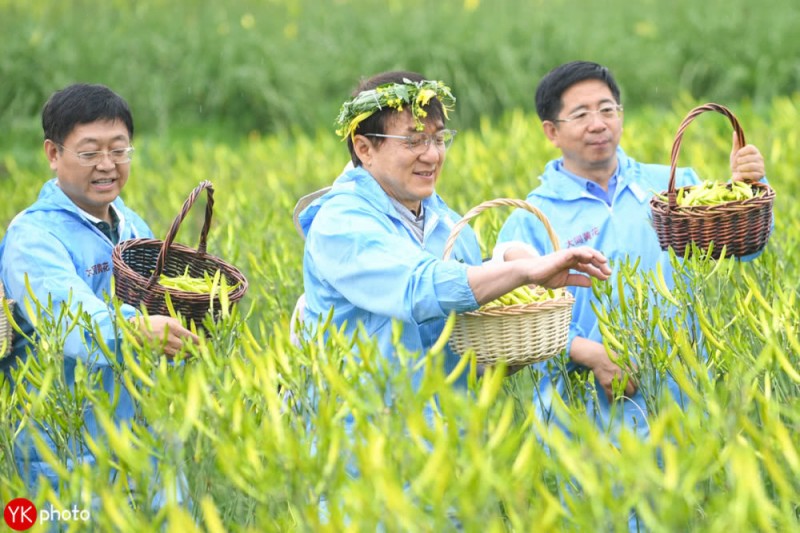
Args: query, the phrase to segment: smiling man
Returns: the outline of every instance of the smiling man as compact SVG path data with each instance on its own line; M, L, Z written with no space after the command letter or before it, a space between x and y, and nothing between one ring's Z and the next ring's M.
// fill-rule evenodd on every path
M133 120L127 102L103 85L75 84L54 93L43 107L44 151L55 177L45 183L36 202L14 218L0 246L0 274L8 296L20 303L14 308L15 319L25 333L16 337L11 355L0 362L8 386L29 386L25 382L15 383L11 370L31 355L36 358L36 317L28 316L29 309L36 311L31 295L45 306L51 298L55 315L65 306L71 319L88 314L92 328L60 326L63 337L63 374L68 386L74 387L77 361L82 361L87 372L99 374L99 381L112 398L117 423L129 419L133 414L131 396L115 380L111 364L121 361L117 350L120 333L113 308L106 303L105 296L111 292L113 246L120 241L139 237L152 238L152 232L140 217L124 205L119 195L128 180L132 154ZM15 457L21 476L34 492L40 475L56 488L59 480L57 473L34 447L31 436L35 431L56 452L55 440L62 438L33 420L21 428L17 436ZM185 341L196 342L198 338L170 316L151 316L147 322L130 305L121 305L122 316L136 325L143 336L164 341L164 353L170 358ZM76 460L92 463L94 459L85 444L69 441ZM83 430L96 437L97 427L92 408L83 408ZM116 354L117 359L111 362L105 354Z
M564 250L586 245L601 252L611 261L639 261L639 272L654 270L659 262L668 281L672 285L672 271L668 253L662 251L650 220L650 199L654 193L668 189L670 165L641 163L628 156L619 145L623 130L623 112L619 87L608 69L594 62L576 61L558 66L543 77L536 90L536 108L545 135L563 156L549 162L540 178L541 184L528 194L527 201L546 214ZM602 431L616 430L623 426L647 436L646 405L634 382L627 380L623 396L615 393L613 383L624 379L622 368L612 361L615 355L606 351L592 304L598 304L590 288L576 287L573 291L576 297L567 345L568 371L591 371L594 375L596 394L586 395L586 410ZM518 247L505 249L503 243L523 242L532 245L540 255L552 250L551 240L541 223L525 211L516 210L501 229L495 254L504 254L505 260L526 256ZM730 161L733 180L760 181L764 176L764 159L754 145L738 146L735 135ZM552 409L556 393L567 399L567 378L557 369L547 367L544 378L536 389L536 403L544 418L553 420ZM692 168L680 168L676 174L676 188L699 183L700 179ZM668 386L678 398L677 385L670 381Z
M452 260L442 261L443 250L452 229L461 217L449 208L435 190L456 132L447 128L448 113L456 100L444 82L427 79L415 72L393 71L379 74L363 81L342 107L337 122L339 135L346 139L353 165L338 177L329 191L309 204L297 217L306 239L304 255L305 323L311 332L333 310L332 322L352 334L358 330L378 342L381 355L394 364L398 363L393 321L402 322L401 344L408 350L423 355L434 345L442 332L449 313L473 310L517 287L531 283L552 287L591 283L587 274L605 280L608 272L604 256L585 247L504 264L483 264L475 235L467 226L454 244ZM451 371L461 358L448 347L444 368ZM417 387L422 370L413 377ZM570 268L583 273L570 275ZM459 387L467 380L462 376Z

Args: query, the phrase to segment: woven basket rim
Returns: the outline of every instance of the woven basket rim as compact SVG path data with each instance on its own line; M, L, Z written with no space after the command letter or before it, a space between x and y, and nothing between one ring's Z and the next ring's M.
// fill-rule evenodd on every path
M198 293L165 287L156 281L148 287L150 278L143 275L131 267L122 257L123 252L140 248L162 248L164 241L150 238L128 239L114 248L114 263L121 268L120 272L137 284L141 286L143 290L149 290L160 295L166 294L182 296L197 295ZM238 268L222 259L206 252L201 252L182 244L173 242L170 246L169 250L194 256L198 259L206 260L223 267L219 269L224 273L232 273L241 278L238 286L229 293L228 298L232 301L237 300L245 294L248 288L248 283L246 277Z
M501 305L494 305L487 307L482 307L477 310L461 313L461 315L476 317L502 317L537 313L544 309L563 306L571 306L575 303L575 298L568 290L564 289L564 295L523 304Z
M709 212L720 211L720 215L728 214L731 207L742 207L746 208L757 207L761 207L761 204L773 200L775 196L775 190L767 184L760 182L752 182L748 184L764 190L762 194L741 200L733 200L710 205L679 205L671 206L668 200L664 200L663 197L668 195L669 191L663 191L657 195L653 195L650 202L652 207L657 208L674 213L699 214L705 217ZM688 185L675 189L675 192L685 189L693 188L698 185Z

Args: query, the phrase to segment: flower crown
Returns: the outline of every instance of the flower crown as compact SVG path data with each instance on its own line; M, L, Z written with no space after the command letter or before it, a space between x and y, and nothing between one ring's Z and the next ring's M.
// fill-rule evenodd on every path
M424 130L424 125L422 121L428 113L422 108L428 104L432 98L437 98L442 105L445 118L448 118L448 111L454 107L455 99L451 92L450 88L440 81L424 80L417 82L404 78L402 83L390 83L378 86L374 89L363 91L350 100L343 104L336 121L337 127L336 134L341 136L343 140L353 136L360 123L378 111L387 107L402 112L404 105L409 105L415 122L415 127L418 132Z

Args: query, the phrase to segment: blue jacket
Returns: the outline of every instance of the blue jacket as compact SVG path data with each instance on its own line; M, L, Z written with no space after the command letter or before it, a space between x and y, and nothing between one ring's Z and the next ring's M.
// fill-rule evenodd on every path
M447 207L436 193L423 201L425 217L423 243L419 242L404 225L386 193L365 169L359 167L341 174L328 193L314 201L300 214L299 221L306 236L303 271L306 300L305 322L311 329L333 309L333 322L339 326L346 323L346 332L351 335L361 323L369 337L377 339L382 356L396 361L396 351L392 342L392 320L402 322L401 344L408 350L422 354L430 348L439 336L449 313L478 309L478 304L467 281L467 266L481 264L480 250L474 234L468 226L460 232L449 261L442 261L444 247L453 226L461 217ZM445 366L449 371L457 362L459 357L448 349Z
M113 243L87 219L77 207L61 190L54 179L45 183L36 202L13 219L0 245L0 274L8 297L16 300L15 317L25 331L33 331L24 301L29 298L24 279L27 274L32 292L44 306L51 297L57 313L62 304L69 302L69 311L74 314L80 311L87 314L112 354L117 352L117 336L113 314L103 297L110 292L113 271L111 256ZM66 337L64 348L64 371L68 386L73 386L76 361L80 358L92 371L100 373L102 382L108 394L118 394L117 420L129 419L133 413L132 401L123 387L115 387L113 372L109 362L95 344L97 340L90 330L78 327L73 329ZM153 234L141 218L125 206L118 197L113 203L120 217L118 226L120 241L133 238L152 238ZM39 461L36 451L23 433L18 441L19 460L26 455L30 463L21 471L31 483L40 471L53 480L57 479L47 465ZM17 357L25 359L28 342L18 334L13 349L13 356L3 362L7 368ZM85 416L86 430L93 435L97 435L93 412L89 406ZM126 320L136 315L136 309L128 305L122 305L122 313ZM84 460L93 461L87 451Z
M566 248L585 245L601 251L611 261L621 261L627 256L633 260L640 258L639 272L655 269L657 263L661 263L667 284L672 288L672 271L668 253L661 250L657 236L650 219L650 200L653 194L668 190L670 166L640 163L628 157L620 147L617 152L620 169L618 181L611 205L589 193L575 181L560 171L562 159L552 161L547 164L539 186L528 195L527 201L541 210L548 218L559 240L560 248ZM542 255L554 249L542 223L526 211L517 210L509 218L501 229L497 242L520 241L530 243ZM594 298L590 288L571 287L575 299L566 353L576 335L601 343L602 339L591 303ZM637 392L632 401L623 403L626 425L637 428L642 435L648 433L642 416L646 411L643 397ZM559 392L564 392L564 383L559 372L555 370L540 383L538 401L540 409L549 410L554 385ZM600 404L596 409L591 405L586 406L590 414L597 417L598 425L605 429L609 427L609 405L599 384L597 390ZM700 179L691 168L677 168L676 173L676 188L699 183ZM677 395L676 384L669 383L670 389ZM575 363L569 362L569 368L575 368Z

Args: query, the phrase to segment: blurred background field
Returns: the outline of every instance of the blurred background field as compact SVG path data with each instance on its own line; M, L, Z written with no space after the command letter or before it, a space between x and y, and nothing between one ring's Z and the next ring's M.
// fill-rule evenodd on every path
M652 106L667 109L679 94L725 103L751 101L761 109L775 96L795 93L800 81L800 42L794 37L800 21L800 5L791 0L755 4L745 0L674 1L476 0L286 0L176 1L154 0L105 2L0 0L0 117L2 146L26 145L40 134L37 121L42 102L53 90L75 81L105 82L130 100L142 135L236 138L255 132L329 130L341 102L359 77L394 68L412 69L449 82L460 101L454 123L456 128L476 127L481 116L496 117L516 107L531 110L536 81L551 67L570 59L592 59L611 67L622 87L624 104L630 109Z
M457 511L464 531L625 530L627 511L635 507L651 531L783 531L797 529L800 512L800 376L797 372L800 223L800 141L798 137L800 62L800 4L789 0L758 4L742 1L441 1L202 1L74 2L0 0L0 236L13 216L33 201L50 172L41 149L40 107L51 92L74 81L103 82L129 99L136 119L135 158L124 198L162 238L191 190L204 178L214 182L216 203L208 250L244 270L251 287L241 306L245 324L224 324L228 334L202 350L198 364L177 371L143 355L140 369L153 381L147 385L123 372L144 395L141 418L156 431L117 436L126 445L99 452L100 473L82 471L62 482L78 502L98 493L105 508L94 517L98 530L320 530L318 498L323 493L363 530L456 530L449 513ZM302 240L290 221L296 198L331 182L348 160L347 148L333 135L333 118L359 77L394 68L412 69L449 82L459 100L451 125L459 131L436 189L459 213L494 197L525 198L545 162L557 154L543 136L531 102L537 79L553 66L571 59L595 60L609 66L622 86L626 121L621 145L635 159L667 163L674 134L683 116L694 106L710 100L732 108L750 141L761 149L776 196L774 236L758 262L713 270L711 264L696 265L705 289L674 296L707 319L721 346L711 383L695 375L686 386L698 401L686 412L666 407L652 421L652 442L623 441L622 454L577 417L572 441L546 432L533 420L529 398L530 374L476 384L473 396L455 394L435 371L422 395L403 388L407 375L382 368L376 353L364 347L367 370L351 361L346 338L296 349L287 340L289 315L302 289ZM172 505L159 513L130 506L120 487L107 487L107 469L121 463L132 478L147 479L144 456L156 457L168 483L176 469L187 469L195 507L189 517ZM710 114L698 118L684 136L679 164L694 166L703 177L727 180L730 126L723 116ZM0 502L22 495L20 481L8 466L8 449L0 446ZM422 430L417 414L438 393L450 425ZM177 242L196 246L202 220L202 198L181 228ZM12 398L0 396L0 437L7 437L15 421ZM329 406L315 411L301 401L311 381L319 386ZM397 390L397 409L386 410L374 390L390 382ZM346 440L340 420L347 412L357 416L357 444ZM350 479L338 457L354 455L364 476ZM618 315L610 328L625 344L632 344ZM277 383L299 398L288 413ZM349 518L334 515L327 530L341 530ZM490 246L492 222L487 222L483 245ZM36 504L57 500L42 492Z

